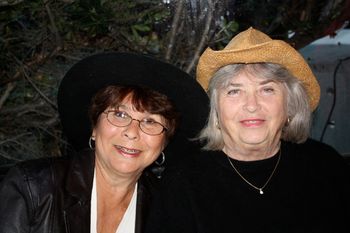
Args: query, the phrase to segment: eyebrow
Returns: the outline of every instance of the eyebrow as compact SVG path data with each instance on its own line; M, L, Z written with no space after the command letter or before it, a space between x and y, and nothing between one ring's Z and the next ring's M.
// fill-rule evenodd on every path
M120 104L122 105L118 105L114 108L116 109L124 111L131 111L140 112L146 114L146 116L144 118L150 117L151 118L155 116L156 115L161 115L159 116L163 117L161 114L157 113L151 113L145 110L142 112L137 110L131 106L132 107L126 106L128 105ZM127 113L128 115L130 114L128 113Z
M238 87L242 86L242 84L236 83L229 83L227 87L233 86L234 87Z
M263 85L269 83L273 82L271 83L277 83L277 82L271 79L267 80L264 80L258 84Z
M268 80L264 80L258 83L260 85L264 85L268 83L276 83L276 81L270 79ZM228 87L232 86L235 87L239 87L244 85L241 83L231 83L233 82L229 83Z
M127 106L123 104L119 104L121 105L117 105L113 107L114 109L119 110L123 110L124 111L129 110L131 109Z

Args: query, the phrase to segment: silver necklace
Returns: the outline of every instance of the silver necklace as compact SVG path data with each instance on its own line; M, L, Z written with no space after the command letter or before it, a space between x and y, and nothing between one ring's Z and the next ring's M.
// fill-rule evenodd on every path
M275 172L277 168L280 161L282 150L280 147L280 152L278 156L278 159L274 168L272 172L269 177L265 183L262 187L258 187L254 185L245 178L237 169L233 164L230 159L228 155L226 155L229 162L231 166L238 175L249 185L255 189L258 190L261 195L265 193L264 192L263 190L267 185L271 179Z

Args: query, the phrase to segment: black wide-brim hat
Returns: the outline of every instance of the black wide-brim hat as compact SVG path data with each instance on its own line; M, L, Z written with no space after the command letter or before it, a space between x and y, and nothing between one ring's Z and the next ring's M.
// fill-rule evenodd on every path
M90 105L91 99L98 90L109 85L139 85L151 88L167 96L174 103L177 110L180 114L180 124L175 135L176 147L181 146L180 142L196 136L205 124L209 110L209 100L205 91L196 80L185 72L172 65L147 56L129 53L116 53L103 53L90 56L78 62L71 67L63 78L58 90L58 109L63 131L71 145L77 150L80 150L88 147L88 143L92 130L88 115L88 109Z

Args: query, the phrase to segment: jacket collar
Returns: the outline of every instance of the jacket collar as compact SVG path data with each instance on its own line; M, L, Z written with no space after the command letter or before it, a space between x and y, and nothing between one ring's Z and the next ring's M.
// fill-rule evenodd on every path
M71 164L68 171L68 175L66 179L66 187L67 197L64 201L64 216L66 231L70 233L83 233L90 232L90 212L91 210L90 205L92 185L93 179L95 158L93 150L85 150L78 154L73 155Z
M95 158L94 151L90 150L85 150L77 155L74 155L73 160L69 169L67 182L66 186L66 190L69 194L70 198L65 202L64 213L66 227L68 232L72 232L76 233L81 232L90 232L90 215L91 207L90 203L93 178L95 163ZM138 182L137 197L136 219L135 228L135 233L140 233L144 231L145 223L152 198L152 193L156 190L157 181L150 172L145 171L141 176Z
M81 202L86 202L86 201L90 202L93 179L94 170L95 166L95 155L93 150L84 150L77 154L73 155L72 162L68 172L68 177L66 187L67 192L73 197L74 197Z
M154 193L156 190L156 186L159 182L155 179L154 175L147 171L144 171L138 182L137 199L136 219L135 224L135 233L139 233L144 232L145 224L147 219L151 204Z

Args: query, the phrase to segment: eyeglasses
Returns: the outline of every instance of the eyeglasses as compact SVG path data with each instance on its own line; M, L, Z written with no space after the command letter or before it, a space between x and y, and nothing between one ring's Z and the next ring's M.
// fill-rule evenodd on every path
M163 132L167 130L167 128L160 123L151 119L147 119L147 118L140 120L132 118L132 117L125 112L123 111L114 110L110 110L103 113L107 114L107 119L109 123L115 126L120 127L125 127L130 125L133 120L138 121L139 123L139 128L145 133L149 135L159 135L163 133Z

